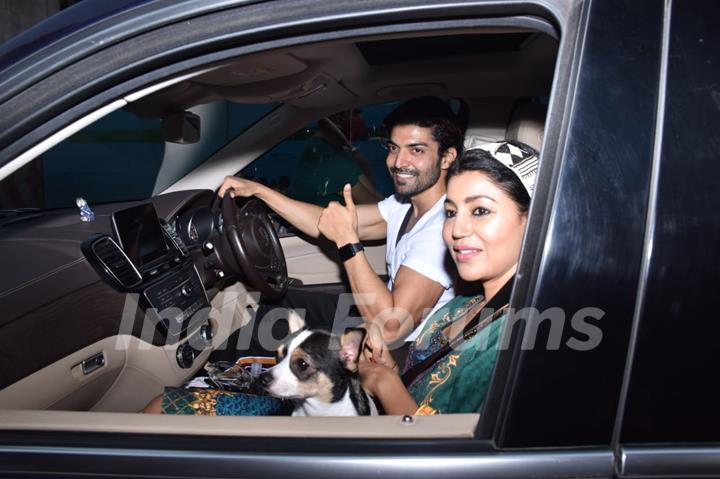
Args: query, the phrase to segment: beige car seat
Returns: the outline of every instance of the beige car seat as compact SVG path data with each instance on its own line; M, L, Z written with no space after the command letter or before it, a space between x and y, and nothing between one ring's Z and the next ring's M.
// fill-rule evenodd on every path
M541 147L543 138L545 120L547 109L544 105L536 103L528 103L515 109L508 124L506 135L505 139L518 141L529 145L539 152Z
M498 125L486 124L481 128L477 128L466 135L464 145L467 150L489 143L505 140L515 140L526 144L539 151L542 143L545 119L547 110L546 106L538 103L527 103L513 109L506 127L502 124ZM497 111L498 116L502 117L503 112Z

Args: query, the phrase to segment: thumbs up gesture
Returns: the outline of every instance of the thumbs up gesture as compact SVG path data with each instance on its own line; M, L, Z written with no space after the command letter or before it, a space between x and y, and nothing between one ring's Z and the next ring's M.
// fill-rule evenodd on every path
M357 243L359 240L357 229L358 221L356 207L352 199L350 184L346 184L343 189L344 206L338 202L334 201L329 203L327 207L322 211L317 225L320 233L340 247L350 243Z

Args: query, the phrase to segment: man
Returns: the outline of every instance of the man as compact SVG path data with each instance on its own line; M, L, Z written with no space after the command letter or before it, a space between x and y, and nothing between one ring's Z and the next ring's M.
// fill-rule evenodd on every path
M395 186L395 194L376 204L354 205L350 185L345 185L342 193L346 205L333 201L325 208L295 200L255 182L235 177L227 177L220 188L219 195L231 188L231 196L256 196L306 235L316 238L323 236L336 244L346 271L352 293L357 298L356 305L368 327L368 346L389 344L400 339L414 339L412 333L426 316L453 297L452 274L447 266L447 254L441 233L444 216L443 207L446 171L461 151L464 136L456 116L444 101L429 96L406 101L385 119L389 133L387 165ZM362 250L361 241L387 239L387 259L389 281L387 285L375 274ZM375 350L372 357L381 352Z

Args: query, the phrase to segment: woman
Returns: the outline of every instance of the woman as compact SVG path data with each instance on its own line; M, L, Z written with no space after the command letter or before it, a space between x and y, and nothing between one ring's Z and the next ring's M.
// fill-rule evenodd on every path
M498 340L504 323L506 305L516 269L527 218L531 190L537 164L536 153L526 145L503 142L465 152L449 170L443 236L462 279L482 287L483 294L456 297L432 316L410 349L404 377L410 384L406 387L391 356L386 353L380 358L361 362L359 370L364 386L381 404L386 414L425 414L478 412L484 400L496 358ZM489 302L502 295L504 299L495 305L496 314L483 314L475 334L467 333L468 339L461 339L463 331ZM447 343L452 343L446 354L439 352ZM435 359L427 366L422 362L432 355ZM417 376L408 381L409 374Z
M386 414L427 414L477 412L483 403L495 362L498 343L520 251L537 164L537 153L531 148L520 143L501 142L466 151L449 169L443 236L462 279L476 286L484 293L468 296L459 296L450 301L430 318L410 349L403 378L386 347L379 356L360 362L359 371L365 389L379 401ZM188 392L172 387L151 403L145 411L181 414L225 414L213 406L209 409L197 405L213 402L202 399L211 392ZM176 406L178 401L170 393L182 395L182 409ZM485 314L484 306L495 308L495 314ZM231 394L222 393L226 402L232 406ZM402 382L414 375L407 388Z

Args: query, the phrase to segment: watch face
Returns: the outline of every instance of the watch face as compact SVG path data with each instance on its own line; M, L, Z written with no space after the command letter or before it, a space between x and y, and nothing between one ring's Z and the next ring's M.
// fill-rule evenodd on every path
M356 243L354 244L348 244L338 248L338 253L340 258L343 262L348 260L355 256L359 252L364 250L362 243Z

